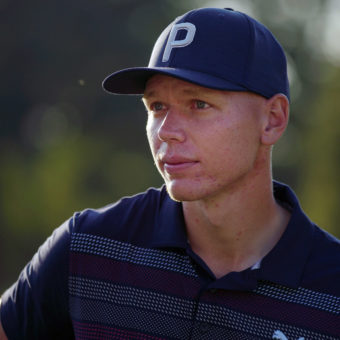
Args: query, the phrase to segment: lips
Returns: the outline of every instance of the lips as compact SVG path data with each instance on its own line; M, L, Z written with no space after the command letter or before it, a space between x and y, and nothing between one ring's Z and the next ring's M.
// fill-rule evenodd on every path
M164 157L160 159L160 163L163 167L166 172L170 174L174 174L177 173L182 172L198 164L198 161L183 157L177 156L174 156L170 157Z

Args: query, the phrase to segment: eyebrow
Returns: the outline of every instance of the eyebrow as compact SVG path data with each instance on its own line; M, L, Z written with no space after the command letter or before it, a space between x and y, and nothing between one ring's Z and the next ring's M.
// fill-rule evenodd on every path
M148 100L146 99L150 99L150 98L155 96L155 92L157 91L147 91L149 92L144 92L143 97L142 95L142 100L144 99Z
M210 95L209 94L209 92L203 89L197 88L199 89L186 88L188 89L183 89L183 91L182 92L187 95L194 96ZM142 98L143 99L149 100L151 98L156 96L157 95L157 91L156 90L153 90L145 92Z
M200 88L195 89L189 88L188 89L184 89L183 92L184 93L188 95L195 96L200 96L204 94L206 95L208 91L204 90Z

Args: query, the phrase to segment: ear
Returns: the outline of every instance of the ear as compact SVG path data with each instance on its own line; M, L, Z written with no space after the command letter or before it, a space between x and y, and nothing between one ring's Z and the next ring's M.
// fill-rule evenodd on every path
M277 94L267 100L266 107L266 117L264 123L261 139L262 144L267 145L274 145L279 139L281 137L287 126L289 117L289 102L286 96L282 94Z

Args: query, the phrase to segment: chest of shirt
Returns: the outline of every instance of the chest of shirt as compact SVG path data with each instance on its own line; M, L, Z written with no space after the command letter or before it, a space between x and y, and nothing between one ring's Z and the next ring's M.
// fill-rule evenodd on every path
M77 339L103 338L110 339L270 339L309 339L336 339L338 318L335 303L320 294L301 288L294 290L267 282L259 282L256 289L250 291L216 288L216 282L199 273L203 270L184 252L137 247L130 244L84 234L74 235L71 247L69 286L69 296L70 312L75 333Z

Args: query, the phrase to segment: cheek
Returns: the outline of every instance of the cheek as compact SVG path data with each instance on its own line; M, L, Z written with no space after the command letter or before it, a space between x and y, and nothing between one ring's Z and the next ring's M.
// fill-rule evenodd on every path
M207 141L204 146L206 155L215 169L223 169L227 163L229 169L236 167L244 162L248 163L248 162L252 163L256 157L257 151L260 144L260 139L259 135L255 129L241 124L234 124L231 126L223 125L226 127L222 128L222 122L220 127L215 129L211 135L207 138Z
M155 150L157 150L159 142L158 133L158 129L156 125L154 120L152 118L148 118L146 126L146 132L148 141L153 155L155 154Z

